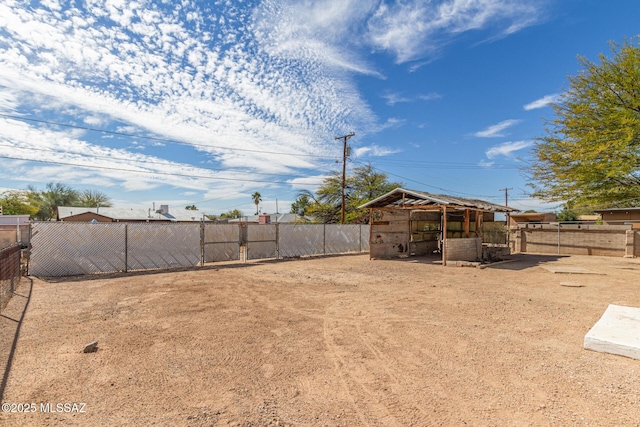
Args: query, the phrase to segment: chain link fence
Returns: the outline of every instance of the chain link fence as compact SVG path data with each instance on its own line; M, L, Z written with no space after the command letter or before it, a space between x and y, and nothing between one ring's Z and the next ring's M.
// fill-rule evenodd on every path
M21 243L16 243L2 249L0 249L0 310L4 309L20 281L21 273Z
M34 222L32 226L31 251L29 274L42 277L51 277L181 267L192 267L209 262L285 258L358 252L369 250L369 225L309 224L250 224L162 223L90 223L68 222Z

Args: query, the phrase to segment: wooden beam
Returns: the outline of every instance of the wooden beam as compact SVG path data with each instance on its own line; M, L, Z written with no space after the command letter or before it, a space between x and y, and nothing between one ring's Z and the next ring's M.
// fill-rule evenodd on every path
M480 223L480 216L481 212L479 211L475 211L475 230L476 237L478 237L480 236L479 225L480 227L479 221Z
M470 211L469 209L465 209L465 215L464 220L465 218L464 229L464 234L467 239L469 237L470 227Z
M447 223L447 212L446 205L443 205L442 208L443 221L442 240L442 265L446 267L447 259Z
M373 231L373 223L374 213L374 209L369 209L369 226L370 224L369 231L369 250L370 260L372 259L371 250L371 246Z

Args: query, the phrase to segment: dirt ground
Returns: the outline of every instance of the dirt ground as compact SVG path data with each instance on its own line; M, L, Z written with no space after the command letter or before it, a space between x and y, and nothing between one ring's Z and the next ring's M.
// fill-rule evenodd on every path
M26 278L0 319L0 362L3 366L2 401L29 413L0 413L0 425L60 425L261 426L266 425L323 426L539 426L640 426L640 360L583 350L584 336L610 304L640 307L640 259L570 256L519 255L485 269L440 266L425 258L383 261L357 255L324 258L219 265L186 271L42 280ZM584 274L553 273L544 267L581 267ZM83 354L84 344L98 340L98 352Z

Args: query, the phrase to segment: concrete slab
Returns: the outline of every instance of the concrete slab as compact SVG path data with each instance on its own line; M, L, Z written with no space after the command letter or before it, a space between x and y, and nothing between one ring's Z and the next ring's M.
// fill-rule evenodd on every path
M618 355L640 360L640 308L629 307L610 304L602 316L585 336L584 341L584 349Z
M581 267L569 266L563 266L543 265L542 268L553 273L577 274L604 274L597 272Z

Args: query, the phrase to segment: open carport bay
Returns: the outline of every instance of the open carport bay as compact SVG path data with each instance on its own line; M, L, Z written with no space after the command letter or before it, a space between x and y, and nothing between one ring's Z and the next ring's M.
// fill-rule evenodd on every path
M522 255L484 269L443 267L427 259L371 260L365 255L229 264L182 271L45 280L25 278L0 320L0 363L4 363L3 403L86 403L83 413L1 413L0 424L15 425L326 425L332 426L481 425L636 425L640 417L640 363L634 359L583 350L584 337L610 303L640 308L638 281L640 262L636 259L571 256ZM576 275L552 273L541 266L580 267L598 273ZM83 345L98 340L98 352L82 354ZM12 354L12 343L19 324L19 335ZM567 279L582 286L561 286ZM25 318L18 322L28 300Z

